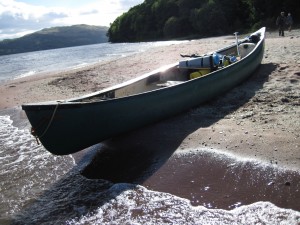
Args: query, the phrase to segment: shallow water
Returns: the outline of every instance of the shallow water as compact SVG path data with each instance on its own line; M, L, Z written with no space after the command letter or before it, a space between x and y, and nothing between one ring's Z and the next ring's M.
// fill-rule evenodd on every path
M25 121L19 121L19 124L14 124L13 117L9 116L10 114L16 118L17 118L20 111L18 110L7 111L6 109L0 117L0 162L0 178L1 182L0 193L0 214L1 216L0 223L10 218L14 214L19 212L24 207L31 204L35 200L39 198L40 193L49 188L49 186L58 180L74 166L74 160L71 156L61 157L54 156L45 151L43 147L36 145L31 136L28 127L24 124L20 124Z
M146 147L148 141L154 141L150 139L144 142L138 139L138 135L134 132L109 142L105 142L87 149L80 153L72 156L54 156L47 152L42 146L38 146L28 131L30 127L23 113L18 109L0 110L0 178L1 182L0 191L0 224L59 224L296 224L300 224L299 199L299 173L295 171L284 171L276 167L270 167L256 161L243 160L230 155L222 154L204 149L181 151L164 151L152 150ZM150 132L146 128L137 133ZM281 197L276 195L281 192Z

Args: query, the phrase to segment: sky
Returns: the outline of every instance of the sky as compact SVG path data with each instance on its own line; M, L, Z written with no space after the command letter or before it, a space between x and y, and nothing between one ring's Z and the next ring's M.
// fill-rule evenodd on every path
M109 26L116 18L129 10L133 6L143 3L144 0L0 0L0 40L19 37L42 29L57 26L66 26L78 24L83 24L103 26Z

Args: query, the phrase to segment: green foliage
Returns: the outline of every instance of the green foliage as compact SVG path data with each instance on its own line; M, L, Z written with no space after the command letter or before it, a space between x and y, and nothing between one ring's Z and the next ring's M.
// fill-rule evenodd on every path
M242 32L264 26L275 28L275 20L281 11L290 12L292 13L294 21L298 21L300 16L300 1L290 0L145 0L143 3L130 9L130 10L119 17L111 24L107 34L110 42L129 42L170 39L174 38L194 36L202 37L204 36L221 35L235 32L236 31Z
M220 3L217 3L212 0L210 0L207 5L206 3L202 8L194 10L192 15L191 16L191 20L193 25L198 32L204 36L215 35L219 35L223 34L229 30L227 20L224 13L221 9Z
M177 35L178 33L178 27L181 27L180 22L180 20L176 17L171 17L165 22L164 27L164 36L167 37L173 37Z
M44 50L58 48L77 46L107 42L108 39L106 35L108 28L106 27L91 26L85 25L73 25L75 26L63 27L56 27L44 29L40 31L24 36L20 38L4 40L0 42L0 55L19 53L33 51Z

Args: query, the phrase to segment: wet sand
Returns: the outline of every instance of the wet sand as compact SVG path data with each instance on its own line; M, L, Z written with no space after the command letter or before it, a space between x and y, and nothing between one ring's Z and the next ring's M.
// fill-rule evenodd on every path
M283 208L292 208L299 211L300 187L300 141L299 137L300 119L300 30L293 30L284 37L277 37L277 32L267 32L264 58L262 64L251 78L225 95L182 114L102 143L103 144L94 160L82 173L85 177L106 179L116 182L133 182L141 184L150 189L172 193L190 199L193 205L205 205L212 208L218 207L227 209L257 201L269 201ZM180 60L179 54L202 54L234 42L234 38L229 36L191 41L183 44L157 48L128 57L101 63L81 69L20 79L2 84L0 88L0 110L30 102L70 98L89 93L130 79L169 63Z

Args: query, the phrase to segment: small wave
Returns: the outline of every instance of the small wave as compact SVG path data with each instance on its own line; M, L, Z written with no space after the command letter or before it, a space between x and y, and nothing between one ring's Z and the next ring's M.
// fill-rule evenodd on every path
M158 42L154 42L154 46L158 47L161 46L166 46L180 44L189 42L189 40L184 40L182 41L166 41Z
M72 66L72 69L79 69L85 67L89 65L88 63L82 63L77 65L76 64L73 68Z
M106 55L105 59L107 60L111 60L121 58L123 58L135 53L137 52L130 52L126 53L124 52L122 53L110 54L106 54ZM105 58L101 59L98 61L103 61L104 59Z
M192 206L188 200L166 193L152 191L140 186L135 186L128 184L117 184L108 189L112 199L97 209L94 213L86 215L80 218L69 220L66 224L144 224L224 224L222 225L231 224L284 224L297 225L300 221L300 213L293 210L280 208L269 202L257 202L253 204L236 208L232 210L213 209L209 209L203 206Z
M114 53L108 53L110 54L106 54L106 56L111 57L121 57L125 55L125 54L118 53L112 54Z
M25 77L31 76L37 73L35 72L37 71L30 71L19 75L14 78L15 79L17 79Z
M48 188L51 184L59 179L74 165L74 161L71 156L59 157L50 154L41 146L36 144L30 133L29 129L21 129L15 126L13 121L9 115L0 116L0 157L1 161L0 168L0 174L1 186L6 188L0 188L0 215L4 215L8 216L17 212L28 202L34 199L44 190Z

